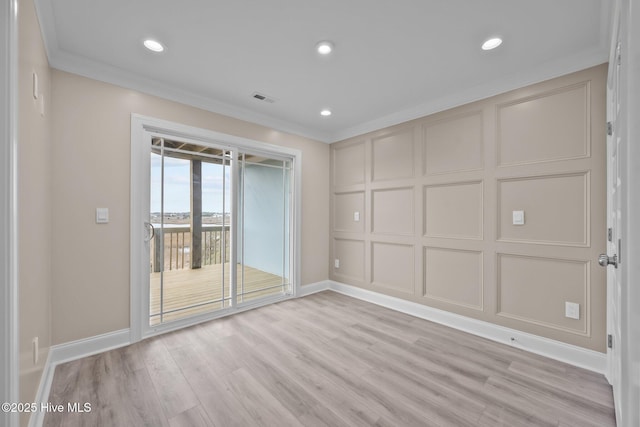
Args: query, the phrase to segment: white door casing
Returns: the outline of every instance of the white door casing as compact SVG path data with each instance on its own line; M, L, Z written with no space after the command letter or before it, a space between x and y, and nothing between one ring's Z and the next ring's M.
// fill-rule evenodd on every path
M10 0L0 5L0 403L9 402L18 402L19 396L18 328L17 229L17 110L17 73L18 67L17 48L18 0ZM0 425L10 427L18 426L19 413L0 411Z
M149 327L148 321L149 305L148 283L149 277L148 261L149 257L149 247L145 223L149 221L149 155L151 135L177 138L184 140L220 146L228 145L243 150L264 152L287 157L293 159L293 176L290 190L292 199L291 208L291 268L292 296L296 295L300 286L301 208L301 170L302 154L300 150L274 145L158 119L132 114L131 121L131 223L130 234L131 256L131 342L136 342L146 337L186 326L198 321L206 320L228 314L229 311L200 315L177 321L163 327ZM248 309L253 306L249 304L237 307L236 311Z
M623 176L621 169L620 149L624 141L620 130L624 124L624 117L620 115L621 102L620 89L621 54L622 44L619 31L619 16L615 17L607 85L607 228L607 251L605 259L611 263L600 262L607 268L607 325L608 343L607 354L608 368L607 377L613 389L617 420L620 420L621 412L622 356L621 357L622 341L621 319L622 313L622 271L624 260L621 255L620 250L622 238L622 219ZM618 6L614 13L619 14Z

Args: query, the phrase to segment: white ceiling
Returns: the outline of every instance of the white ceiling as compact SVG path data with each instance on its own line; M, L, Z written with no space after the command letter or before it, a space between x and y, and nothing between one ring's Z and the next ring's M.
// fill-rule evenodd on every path
M51 66L68 71L327 142L333 142L529 84L605 62L608 58L610 13L608 0L325 0L321 1L299 0L108 0L35 0ZM321 57L313 50L318 40L333 40L336 50L328 57ZM163 54L154 54L143 48L142 41L151 36L168 47ZM481 51L480 44L494 34L504 38L504 45L493 51ZM250 97L256 90L277 99L272 105ZM321 108L331 108L332 117L320 117Z

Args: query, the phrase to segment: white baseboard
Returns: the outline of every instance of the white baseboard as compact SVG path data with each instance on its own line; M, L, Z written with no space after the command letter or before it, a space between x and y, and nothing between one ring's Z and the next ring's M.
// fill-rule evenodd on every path
M606 354L601 353L542 337L467 317L413 302L333 281L328 280L302 286L298 289L297 296L301 297L328 290L336 292L447 326L482 337L596 372L606 374L607 366ZM53 379L55 367L59 364L89 356L130 344L130 329L121 330L51 347L44 368L36 399L38 405L48 402L49 394ZM40 427L43 423L45 413L39 411L32 414L28 427Z
M51 362L52 349L50 349L47 356L40 382L35 398L35 402L38 406L49 401L49 395L55 370L55 366ZM46 413L43 411L35 411L30 415L28 427L39 427L43 425L44 417Z
M121 330L107 333L63 344L52 346L50 352L51 363L56 365L96 354L124 346L130 344L130 329L123 329Z
M352 297L379 305L417 317L447 326L504 344L518 348L599 373L605 374L607 370L607 363L606 354L587 349L486 322L474 319L413 302L329 280L331 290Z
M296 296L302 297L323 291L331 289L331 281L326 280L302 286L299 287L298 291Z
M38 406L49 401L49 395L56 366L60 364L128 345L130 342L130 329L121 330L54 346L50 348L46 362L43 371L35 402ZM29 427L39 427L43 425L45 411L36 411L31 416L29 422Z

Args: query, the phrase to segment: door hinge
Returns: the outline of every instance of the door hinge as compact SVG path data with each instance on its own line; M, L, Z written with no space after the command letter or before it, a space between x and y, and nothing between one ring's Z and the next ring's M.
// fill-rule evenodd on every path
M612 136L613 132L613 124L610 120L608 123L607 121L607 134L608 136Z
M612 347L613 349L613 336L610 334L608 334L607 339L607 347L611 349Z
M608 228L607 237L608 241L611 242L612 242L612 230L613 232L612 228Z

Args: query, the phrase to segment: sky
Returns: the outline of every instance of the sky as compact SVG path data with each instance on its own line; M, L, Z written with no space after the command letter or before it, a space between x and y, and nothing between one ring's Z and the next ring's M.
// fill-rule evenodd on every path
M164 162L164 178L165 182L164 189L164 212L190 212L190 164L189 160L165 157ZM223 166L202 162L203 182L202 186L203 198L203 212L222 212ZM161 156L151 153L151 212L161 212ZM225 171L227 190L226 210L229 211L230 194L229 190L230 178L228 166Z

